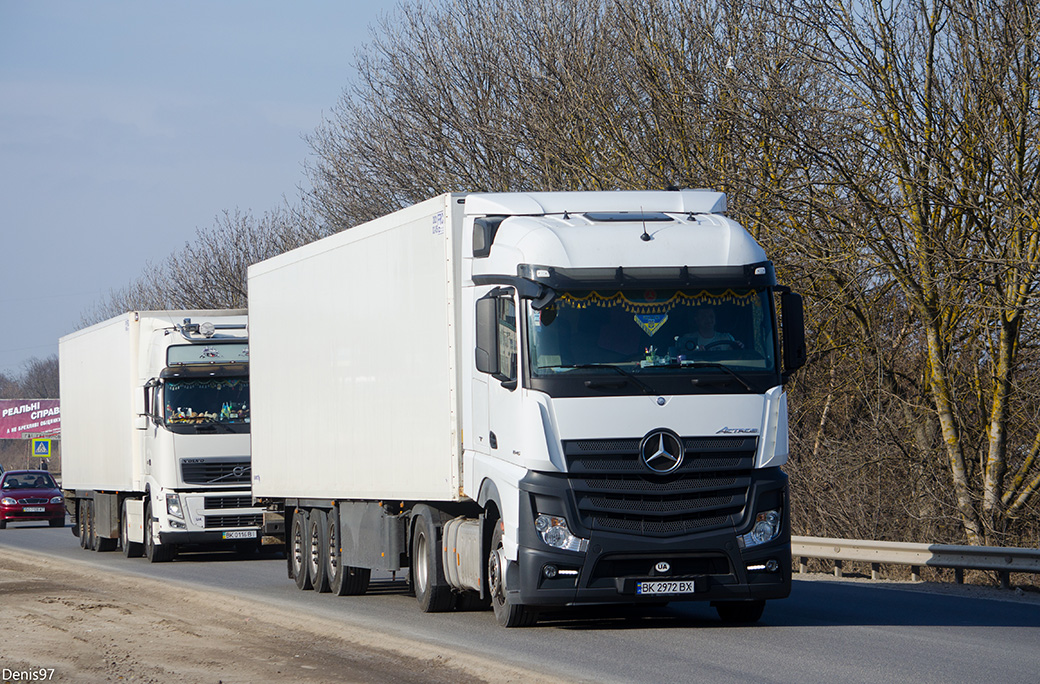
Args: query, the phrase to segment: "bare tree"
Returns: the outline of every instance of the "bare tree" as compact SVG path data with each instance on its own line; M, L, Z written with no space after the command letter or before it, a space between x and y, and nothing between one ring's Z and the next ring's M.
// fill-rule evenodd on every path
M1036 2L956 2L940 0L890 4L884 1L811 3L802 18L817 29L816 59L831 65L836 87L845 95L844 111L852 154L806 141L816 161L830 172L833 185L819 190L812 202L832 218L849 245L875 261L898 286L919 323L927 386L940 428L959 515L969 542L995 542L1012 518L1021 514L1040 483L1034 459L1014 455L1016 478L1007 478L1010 457L1023 449L1009 445L1011 418L1034 398L1021 393L1022 382L1036 373L1022 366L1023 332L1034 316L1040 254L1036 186L1040 164L1035 143L1038 136L1037 81L1040 53L1036 49Z

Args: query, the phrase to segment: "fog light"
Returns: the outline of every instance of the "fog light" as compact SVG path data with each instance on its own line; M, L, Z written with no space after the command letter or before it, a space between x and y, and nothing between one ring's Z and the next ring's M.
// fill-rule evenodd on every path
M168 521L171 527L175 529L186 529L186 525L183 521L170 518Z
M751 565L746 566L749 572L777 572L779 569L779 562L773 559L771 559L764 563Z
M543 574L545 578L550 579L555 578L558 574L558 569L555 565L550 564L543 566Z

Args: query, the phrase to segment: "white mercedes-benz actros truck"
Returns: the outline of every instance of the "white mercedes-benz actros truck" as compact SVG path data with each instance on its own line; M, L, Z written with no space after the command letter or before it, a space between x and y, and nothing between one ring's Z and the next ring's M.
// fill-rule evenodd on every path
M245 310L195 310L187 311L136 311L112 318L59 339L60 392L62 408L62 484L74 531L84 548L105 552L120 546L127 556L145 555L151 562L169 561L183 545L218 544L251 551L259 547L262 510L253 507L249 486L251 477L249 445L250 424L247 318Z
M789 456L785 380L805 359L801 298L776 282L773 265L747 230L725 216L726 196L715 191L677 191L445 194L254 265L249 270L253 495L264 508L267 531L286 536L289 574L299 587L350 595L366 592L372 571L409 570L409 579L424 612L490 603L501 625L531 625L543 610L582 605L710 601L725 621L756 621L766 601L789 595L791 560L787 477L780 469Z

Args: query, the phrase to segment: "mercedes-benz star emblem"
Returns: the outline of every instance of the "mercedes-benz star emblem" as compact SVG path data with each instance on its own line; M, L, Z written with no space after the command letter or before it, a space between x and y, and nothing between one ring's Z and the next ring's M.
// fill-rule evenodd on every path
M680 439L672 431L662 430L655 430L644 437L640 446L641 458L647 468L656 473L661 474L669 473L679 467L683 459L683 447Z

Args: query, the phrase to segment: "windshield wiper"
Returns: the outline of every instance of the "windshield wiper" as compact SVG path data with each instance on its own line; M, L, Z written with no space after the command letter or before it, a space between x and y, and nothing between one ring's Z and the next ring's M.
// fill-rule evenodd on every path
M235 432L228 423L217 421L196 425L196 433L211 432L215 432L218 426L222 427L226 432L233 433Z
M611 364L595 363L588 363L586 364L562 365L553 367L560 368L597 369L605 368L615 371L634 383L646 394L657 394L653 389L630 372L620 367ZM596 381L586 381L585 386L592 388L596 388Z
M742 376L732 369L724 364L713 362L695 362L682 364L684 368L717 368L724 371L734 378L746 389L750 392L756 391L752 387ZM698 384L699 379L694 377L691 381L694 385Z

